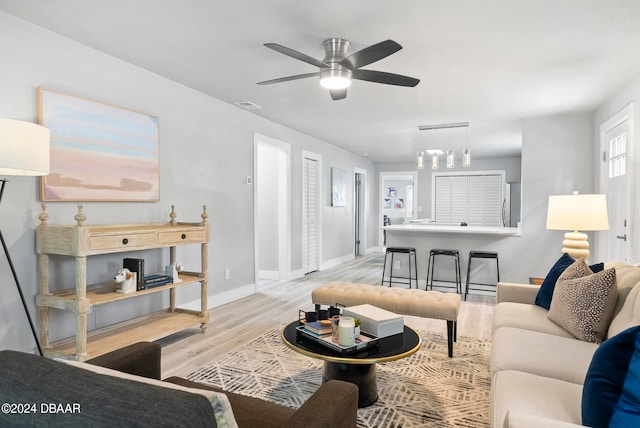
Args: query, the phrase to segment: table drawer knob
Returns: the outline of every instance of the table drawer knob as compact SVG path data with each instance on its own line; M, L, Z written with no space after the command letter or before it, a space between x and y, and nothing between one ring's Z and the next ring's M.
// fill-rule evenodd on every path
M127 238L123 238L122 240L122 244L125 245L127 245L129 241Z
M181 237L183 240L186 239L187 235L183 233L181 236Z

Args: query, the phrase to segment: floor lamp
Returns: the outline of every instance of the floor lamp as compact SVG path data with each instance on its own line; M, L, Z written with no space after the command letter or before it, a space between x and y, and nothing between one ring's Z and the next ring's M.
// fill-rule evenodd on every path
M50 138L50 131L46 128L29 122L0 118L0 176L40 176L49 174ZM0 228L0 239L28 320L35 341L40 355L42 356L43 352L31 317L7 246ZM1 184L0 191L0 205L8 179L0 179Z
M549 197L546 229L555 230L566 230L571 232L565 232L562 251L570 255L575 259L581 258L586 260L590 253L587 235L581 231L596 231L609 229L606 199L605 194L580 194L576 193L569 195L553 195Z

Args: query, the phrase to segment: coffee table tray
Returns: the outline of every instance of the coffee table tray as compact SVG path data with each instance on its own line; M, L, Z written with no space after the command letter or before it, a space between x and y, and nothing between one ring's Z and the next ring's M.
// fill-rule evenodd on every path
M297 334L334 351L342 355L347 355L362 351L377 346L378 338L366 332L361 332L359 336L357 336L355 345L347 346L343 346L333 340L332 335L318 336L308 331L302 326L296 327Z

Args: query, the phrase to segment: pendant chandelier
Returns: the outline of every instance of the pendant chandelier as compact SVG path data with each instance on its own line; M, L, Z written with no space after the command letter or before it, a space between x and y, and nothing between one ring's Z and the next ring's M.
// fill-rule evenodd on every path
M452 144L454 139L451 135L451 130L458 128L465 128L465 146L468 145L468 134L469 122L432 125L427 125L419 126L418 129L422 131L449 130L447 138L438 139L438 144L445 146ZM421 150L417 152L416 165L417 169L424 169L424 159L425 153L431 156L431 161L432 169L439 169L439 155L445 155L445 151L439 148L431 148ZM455 149L446 149L445 164L448 169L455 168ZM471 159L470 149L466 147L462 150L462 166L466 168L470 167Z

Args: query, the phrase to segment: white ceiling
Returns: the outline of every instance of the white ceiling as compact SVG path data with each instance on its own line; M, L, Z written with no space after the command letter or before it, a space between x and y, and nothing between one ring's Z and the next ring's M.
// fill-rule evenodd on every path
M405 161L415 159L416 150L447 144L459 149L468 145L474 156L514 155L520 152L522 118L571 111L589 111L640 72L640 0L393 0L227 0L0 0L1 10L227 102L250 101L263 107L254 113L358 154L366 153L372 161ZM403 74L422 79L417 87L409 88L354 81L345 100L334 101L314 78L259 87L256 82L291 75L318 71L314 67L261 46L266 42L275 42L322 60L324 55L322 40L333 37L347 38L352 44L351 53L388 38L404 46L399 52L364 68ZM419 125L470 121L468 133L457 137L442 133L434 139L432 131L417 131Z

